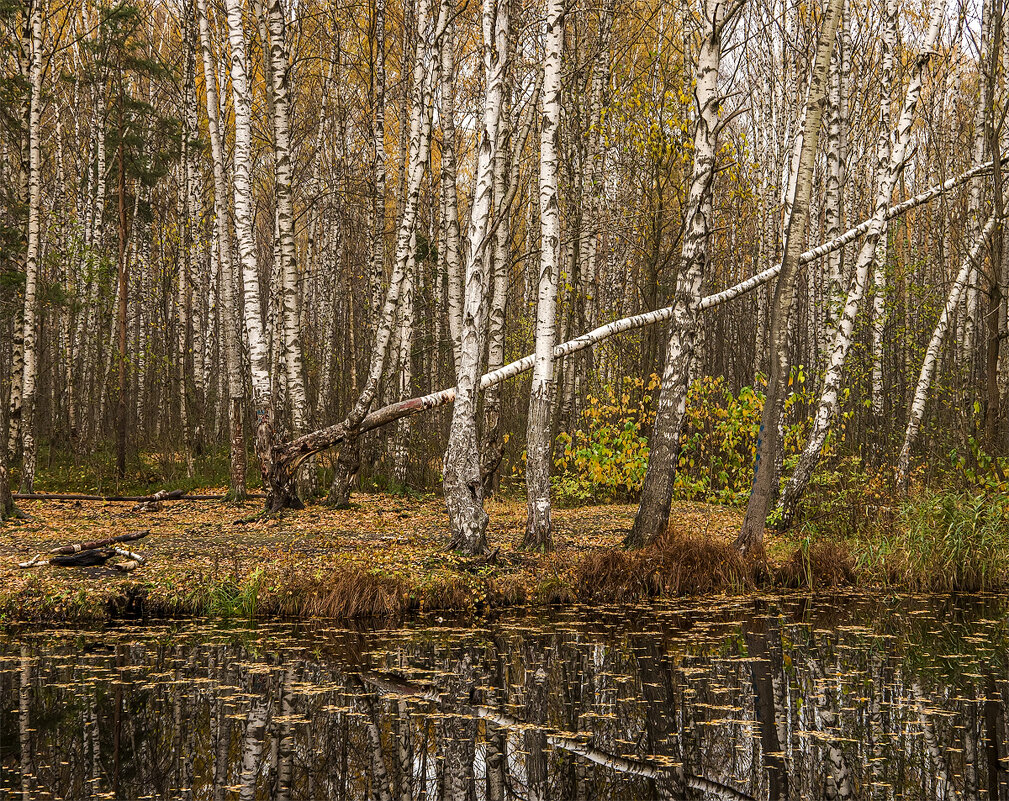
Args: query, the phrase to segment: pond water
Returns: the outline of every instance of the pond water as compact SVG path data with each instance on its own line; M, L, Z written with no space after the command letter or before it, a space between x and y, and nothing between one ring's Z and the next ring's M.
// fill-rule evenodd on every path
M551 614L515 614L463 624L431 618L396 629L355 630L322 624L290 625L181 624L116 627L94 631L9 631L0 635L0 795L11 798L392 799L513 799L794 798L963 799L1007 797L1007 603L991 597L785 597L698 600L654 607L579 608Z

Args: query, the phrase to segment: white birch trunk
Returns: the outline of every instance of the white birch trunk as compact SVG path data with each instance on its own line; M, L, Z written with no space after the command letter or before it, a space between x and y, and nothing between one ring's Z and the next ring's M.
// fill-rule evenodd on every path
M433 91L438 72L436 66L436 48L443 38L450 11L448 2L442 2L436 22L431 23L430 0L421 0L418 16L425 40L425 58L416 59L414 74L414 97L410 117L409 158L402 215L399 226L392 274L377 326L368 379L351 415L351 419L363 419L376 394L388 354L405 273L410 252L410 242L416 227L422 185L429 154L433 109Z
M673 309L673 315L653 433L650 439L650 458L634 523L624 542L627 546L640 547L666 531L672 497L679 442L701 305L702 280L707 269L709 222L707 199L714 179L718 136L720 130L718 78L721 56L722 35L726 24L740 7L739 2L729 9L716 0L706 0L703 17L703 37L697 63L694 96L697 108L693 142L694 164L684 212L685 222Z
M32 94L31 90L33 61L32 54L33 26L32 17L34 2L28 2L21 19L23 27L20 33L20 47L13 53L19 77L29 85L29 90L14 111L15 117L21 119L23 127L19 132L16 183L13 193L20 208L27 208L30 203L30 183ZM11 356L8 421L8 456L12 460L16 457L18 445L21 441L21 428L23 409L23 386L25 370L24 338L26 325L25 316L26 303L15 307ZM27 276L28 225L26 220L22 241L25 249L25 271Z
M300 284L295 241L293 195L293 174L290 120L290 67L284 9L281 0L270 0L268 12L273 109L274 165L275 170L277 239L282 281L282 303L279 310L282 315L277 327L280 338L286 401L289 405L294 433L299 436L308 429L308 404L303 373ZM309 467L304 475L306 489L310 494L315 488L315 472Z
M371 301L370 308L372 325L377 327L380 321L382 306L382 291L385 273L385 231L386 175L387 171L385 147L385 92L386 86L385 63L385 0L374 0L374 45L375 49L373 73L374 89L374 106L372 123L373 169L374 180L371 215L371 249L370 253L371 269Z
M193 164L195 143L199 133L196 118L195 51L196 45L192 5L187 3L183 11L183 42L184 52L183 99L184 105L183 126L182 161L179 172L179 208L181 236L176 305L176 323L175 380L187 474L190 479L194 472L192 427L189 404L189 332L191 321L191 293L190 284L195 253L193 217L195 213L194 194L195 169Z
M273 108L274 162L276 181L276 209L278 244L283 291L282 322L278 327L282 344L282 359L293 426L297 433L303 433L306 427L307 401L302 370L299 282L294 233L293 184L293 169L291 152L289 62L287 49L284 11L281 0L271 0L268 11Z
M885 222L894 219L992 170L992 162L977 166L940 184L932 186L918 194L886 209L884 217ZM780 262L732 286L707 296L701 300L701 309L708 309L733 300L773 280L781 270ZM868 232L875 225L875 218L870 218L847 230L835 238L803 252L799 258L800 266L830 254L854 242ZM1009 162L1009 155L1002 159L1003 164Z
M221 133L219 103L214 58L212 53L206 0L197 0L197 8L207 103L208 120L213 168L214 194L214 229L217 236L217 251L219 262L219 282L222 300L223 346L225 358L229 404L231 476L230 496L240 502L246 496L246 475L244 429L244 386L238 330L238 311L236 294L232 279L233 273L230 229L227 202L228 190Z
M42 23L41 0L32 0L30 7L30 33L31 53L28 134L29 161L28 170L28 204L26 274L23 321L23 352L22 425L23 463L21 487L23 493L33 493L36 463L35 418L37 368L37 341L38 289L40 277L41 150L42 64Z
M441 169L441 186L444 215L444 260L447 272L447 293L448 320L454 363L457 370L460 363L462 316L462 275L455 146L455 106L454 89L455 79L454 24L450 24L447 30L442 52L441 72L442 76L440 120L442 132Z
M408 168L405 175L405 195L398 229L392 275L380 309L373 308L372 314L375 319L375 338L370 360L368 378L345 423L353 431L366 416L378 391L393 337L397 312L410 253L410 243L416 229L421 189L430 151L434 93L440 60L438 49L444 39L452 9L449 0L443 0L436 18L432 18L430 0L422 0L418 9L419 29L422 33L424 58L415 58L408 144ZM356 440L353 435L346 447L342 448L337 469L327 502L338 506L347 503L351 481L361 465ZM384 155L382 173L384 177Z
M273 433L269 355L263 324L263 307L255 242L251 179L252 163L252 120L251 97L247 71L247 52L243 18L244 3L240 0L226 0L235 124L234 169L234 214L244 293L244 333L248 343L253 401L256 418L256 451L267 492L272 491L269 482ZM227 280L227 272L223 272L222 280Z
M482 125L478 135L478 157L468 236L468 251L464 277L464 296L460 354L452 422L444 462L444 491L451 531L450 548L473 554L483 553L487 548L485 535L488 518L483 508L483 488L479 455L476 411L481 361L484 343L488 281L488 236L493 208L493 175L507 54L509 10L507 1L483 0L482 27L482 52L485 83Z
M416 229L411 238L408 262L404 275L400 304L400 322L398 334L398 360L399 366L396 391L399 400L405 400L411 397L412 381L412 352L414 333L414 279L417 269L415 256L417 244ZM404 418L398 422L393 440L393 471L396 481L405 486L409 459L409 446L410 423L409 418Z
M827 240L833 239L840 233L843 213L843 189L845 178L844 144L847 120L847 73L848 55L846 48L846 4L842 14L840 42L836 46L829 100L827 171L825 198L824 233ZM826 308L820 348L823 353L827 351L829 334L836 326L839 308L843 298L843 250L837 250L828 255L826 262Z
M770 337L770 365L767 390L756 446L753 483L743 524L735 545L743 554L760 552L763 545L763 535L772 496L776 490L783 445L781 430L789 367L788 329L794 315L797 270L808 223L813 168L826 93L830 61L841 13L842 0L832 0L825 9L803 115L802 145L790 194L793 199L786 230L782 268L775 291L772 309Z
M492 371L504 365L507 296L511 262L511 230L508 198L510 186L518 180L518 175L509 176L509 153L512 131L507 117L510 107L511 90L507 86L503 111L504 118L499 127L499 144L495 155L494 176L495 229L490 282L490 305L487 330L487 370ZM481 465L485 494L490 495L496 487L498 469L503 453L503 439L500 428L501 391L496 385L484 394Z
M526 465L527 521L524 544L528 548L547 550L552 546L551 516L550 512L551 408L554 369L553 350L557 337L556 311L561 229L558 189L558 154L561 102L561 63L564 29L564 0L548 0L544 39L545 45L543 68L542 110L540 124L539 199L541 241L535 335L535 360L531 386L527 427L527 461Z
M877 423L881 420L883 412L883 338L885 334L886 294L887 229L885 222L881 227L873 258L874 280L874 295L872 317L872 354L871 403L872 413ZM891 107L890 93L894 78L894 54L897 43L897 8L895 0L886 0L881 77L880 131L877 152L878 165L877 170L878 180L885 180L884 176L889 174L890 151Z

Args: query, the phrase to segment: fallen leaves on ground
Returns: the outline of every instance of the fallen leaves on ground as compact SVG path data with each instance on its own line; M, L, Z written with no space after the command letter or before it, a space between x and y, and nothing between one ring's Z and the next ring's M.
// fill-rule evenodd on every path
M575 600L571 571L588 555L618 549L633 520L634 505L607 505L553 510L556 550L545 555L521 550L526 514L522 499L491 499L486 503L491 519L487 540L500 551L491 561L446 551L448 520L440 498L413 499L380 494L356 494L351 508L336 510L318 504L277 517L257 517L262 503L254 500L240 505L185 500L162 504L159 511L141 512L119 503L35 501L20 504L29 520L0 526L0 621L98 620L139 614L172 615L217 614L351 617L372 614L393 614L415 609L476 611L497 605ZM152 531L136 548L149 562L128 577L107 568L17 568L17 563L56 546L116 535L140 529ZM736 510L697 503L675 503L671 519L676 530L690 536L732 540L741 518Z

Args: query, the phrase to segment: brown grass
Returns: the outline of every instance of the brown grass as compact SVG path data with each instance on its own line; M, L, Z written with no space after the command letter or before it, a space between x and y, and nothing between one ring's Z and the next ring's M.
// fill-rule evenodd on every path
M620 544L636 513L632 505L615 505L556 510L556 550L546 555L522 550L526 508L519 500L495 499L488 503L493 523L487 537L501 551L489 562L446 551L447 520L442 502L433 498L416 500L359 494L352 509L341 511L315 506L274 519L249 517L258 507L251 503L245 508L182 501L147 515L112 506L27 502L33 520L0 528L0 620L103 620L127 616L196 615L305 618L399 618L412 611L477 613L506 606L584 603L619 603L692 594L742 592L776 586L822 588L852 582L853 562L844 550L824 542L796 555L794 540L771 538L768 556L742 558L731 544L741 522L738 510L679 501L673 508L674 529L641 551L625 551ZM16 564L49 547L90 538L99 530L114 534L149 527L153 533L141 543L149 564L132 574L52 568L23 571ZM895 558L886 567L898 570Z
M834 588L853 584L855 580L855 560L844 545L833 542L816 542L807 549L799 548L775 571L774 583L782 587L814 589Z
M743 559L730 542L686 535L672 530L648 547L636 552L608 549L589 553L574 569L574 586L579 599L587 601L621 602L653 597L716 592L734 588L744 589L753 587L754 564Z
M354 565L334 571L328 577L298 583L288 587L285 594L289 602L280 604L282 614L298 617L315 617L349 619L363 617L397 617L409 607L409 600L402 581L397 578L367 571Z

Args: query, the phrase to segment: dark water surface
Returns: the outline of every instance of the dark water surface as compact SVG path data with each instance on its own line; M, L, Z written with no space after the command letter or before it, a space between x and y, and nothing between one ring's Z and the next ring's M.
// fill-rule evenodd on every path
M390 799L502 799L803 798L954 799L1007 798L1006 703L1009 696L1007 603L993 597L711 598L658 607L584 608L546 615L510 615L465 626L431 619L396 630L353 630L324 624L239 626L220 624L157 625L89 631L10 631L0 635L0 796L11 798Z

